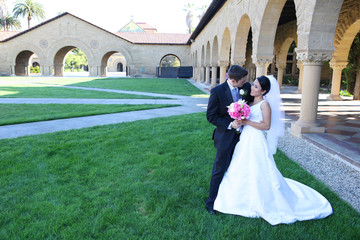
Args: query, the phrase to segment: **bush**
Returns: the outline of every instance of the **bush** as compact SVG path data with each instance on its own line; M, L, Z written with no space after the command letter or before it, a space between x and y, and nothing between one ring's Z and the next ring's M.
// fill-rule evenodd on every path
M285 84L297 86L298 84L298 78L291 76L284 76L283 80L283 84Z
M40 73L40 67L38 66L34 67L30 67L30 73Z

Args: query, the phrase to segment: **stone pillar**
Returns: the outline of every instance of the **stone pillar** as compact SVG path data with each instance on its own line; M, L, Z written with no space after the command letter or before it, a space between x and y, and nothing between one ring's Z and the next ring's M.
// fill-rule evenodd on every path
M267 68L272 61L273 57L274 56L262 57L257 57L253 55L252 57L253 61L253 62L256 66L256 77L262 76L263 75L267 75Z
M346 67L348 63L346 62L332 62L331 60L330 65L333 69L332 79L331 94L327 99L332 100L338 101L343 99L340 95L340 90L341 80L342 70Z
M41 65L41 72L42 76L51 76L52 74L52 66L48 65Z
M206 73L205 76L205 84L210 84L210 65L207 64L206 66L205 73Z
M202 78L201 75L202 77L201 71L202 73L202 68L200 65L197 69L197 81L199 84L202 80Z
M192 78L195 82L196 78L196 66L193 66L193 74Z
M297 89L296 93L300 93L302 92L303 76L304 69L303 64L301 61L298 61L297 64L297 66L299 70L298 88L298 91Z
M226 80L226 71L229 64L229 61L219 61L220 71L220 84L225 82Z
M291 124L291 133L299 137L300 137L302 133L321 133L325 132L325 127L319 127L316 121L317 119L318 100L320 85L321 71L323 62L331 58L331 51L327 52L310 52L307 50L299 50L297 55L299 60L303 62L303 86L301 100L300 117L296 122Z
M101 65L100 68L100 76L102 77L106 77L107 75L107 65Z
M201 79L200 80L201 83L205 82L205 70L206 70L205 66L201 66L201 68L200 72L201 70L200 75Z
M212 69L211 84L211 88L214 88L216 86L217 76L217 66L216 64L212 64Z
M61 64L58 64L54 65L54 76L63 76L64 71L63 66L65 65Z
M282 88L282 85L284 73L284 69L286 68L286 64L280 63L278 64L277 65L278 70L277 79L278 83L280 88Z
M10 68L10 76L15 76L15 65L11 65Z

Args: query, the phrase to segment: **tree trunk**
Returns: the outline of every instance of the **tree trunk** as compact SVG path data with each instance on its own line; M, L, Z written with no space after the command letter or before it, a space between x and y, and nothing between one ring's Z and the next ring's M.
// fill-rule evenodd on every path
M356 77L355 81L354 94L353 100L360 100L360 68L358 68L356 72Z
M28 19L28 29L30 29L30 25L31 17L29 14Z

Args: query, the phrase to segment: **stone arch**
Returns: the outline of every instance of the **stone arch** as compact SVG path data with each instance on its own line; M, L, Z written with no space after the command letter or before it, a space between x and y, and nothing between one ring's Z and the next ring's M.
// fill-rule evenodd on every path
M231 37L229 28L225 28L225 29L222 36L220 48L219 60L222 61L227 61L227 63L230 59L231 41Z
M23 76L28 76L30 72L29 63L30 65L30 59L33 54L34 54L33 52L28 50L23 50L25 51L21 51L17 56L15 60L14 74L16 75Z
M41 50L35 46L31 44L22 44L21 48L17 51L14 55L10 56L11 62L11 74L24 76L28 76L29 75L30 67L30 59L33 54L36 54L38 58L38 62L42 68L42 64L46 61L45 60L44 56Z
M169 56L173 56L177 58L179 60L180 64L181 67L181 59L175 54L170 53L172 54L167 54L162 57L159 63L160 68L162 65L163 60L167 57Z
M253 28L253 61L255 62L259 61L264 62L271 62L273 55L275 37L278 23L283 8L287 0L269 0L266 6L262 15L261 23L257 32Z
M335 50L332 55L332 61L341 62L347 62L350 48L354 38L360 29L360 1L344 1L339 17L336 29L334 44Z
M218 40L217 36L215 36L212 44L211 59L211 63L213 66L217 66L219 59L219 53Z
M296 7L296 12L298 28L297 32L298 34L298 45L296 51L299 59L304 61L307 60L315 62L321 62L329 60L334 48L334 42L336 27L338 20L339 13L343 3L343 1L332 1L331 4L325 4L321 1L306 1L294 0Z
M244 65L246 60L246 49L248 37L251 26L250 17L246 14L242 16L238 25L235 38L231 60L232 60L232 64Z
M57 76L63 76L64 70L64 63L66 54L71 50L77 48L81 49L87 57L89 66L89 71L90 75L94 75L98 76L100 74L95 74L100 70L96 69L96 73L91 74L95 71L94 67L96 60L93 52L88 45L76 39L70 38L65 38L67 39L62 39L51 45L50 48L48 56L50 61L54 61L48 63L50 70L49 68L49 73L53 72L51 70L52 65L54 69L54 75Z
M210 43L208 40L206 44L206 48L205 57L206 55L205 62L205 66L209 66L210 64Z

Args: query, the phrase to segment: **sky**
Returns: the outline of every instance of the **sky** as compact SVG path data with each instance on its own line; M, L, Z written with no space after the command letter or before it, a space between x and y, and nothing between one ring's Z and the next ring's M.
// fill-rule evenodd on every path
M82 0L33 0L43 5L46 16L46 20L54 17L63 12L68 12L82 19L111 32L116 32L131 21L132 18L136 22L144 22L156 28L159 33L187 33L186 16L187 12L183 10L185 5L189 3L194 3L195 8L204 5L210 6L212 0L102 0L98 1ZM8 8L10 13L14 7L15 0L7 0ZM20 18L23 30L27 29L27 20ZM36 19L31 20L31 27L43 22ZM194 23L197 18L200 12L194 11Z

